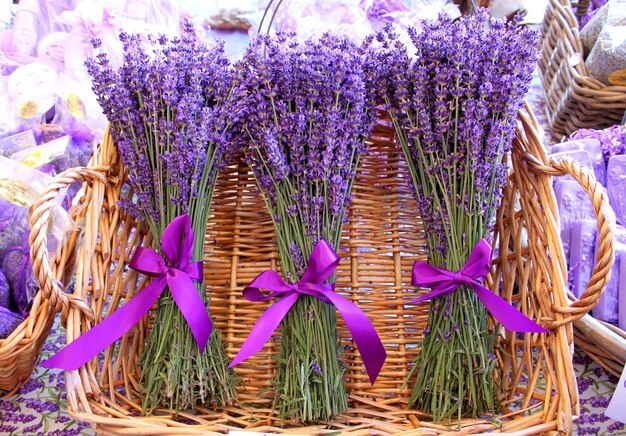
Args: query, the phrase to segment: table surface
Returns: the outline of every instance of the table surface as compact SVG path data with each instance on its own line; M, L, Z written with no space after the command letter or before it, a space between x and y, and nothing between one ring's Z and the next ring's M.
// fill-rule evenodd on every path
M43 368L38 365L31 380L15 395L0 400L0 435L93 435L93 431L87 424L74 421L66 412L68 405L63 374L60 370ZM575 372L577 377L580 396L581 414L574 428L574 434L583 435L626 435L626 426L607 417L603 413L609 402L618 380L596 364L586 355L576 352L574 356ZM59 326L58 319L42 351L42 360L48 357L65 344L65 330ZM541 124L546 126L542 103L541 84L535 78L528 98ZM545 143L551 144L560 138L551 138L546 130Z
M88 424L75 422L67 413L68 402L66 395L63 371L37 366L32 378L17 394L0 400L0 435L40 435L50 436L91 435L95 434ZM580 396L581 414L575 426L574 434L583 435L626 435L626 426L604 416L603 412L607 407L618 380L600 367L587 356L577 351L574 356L574 362ZM65 343L65 330L59 327L58 319L42 351L42 360L50 356Z

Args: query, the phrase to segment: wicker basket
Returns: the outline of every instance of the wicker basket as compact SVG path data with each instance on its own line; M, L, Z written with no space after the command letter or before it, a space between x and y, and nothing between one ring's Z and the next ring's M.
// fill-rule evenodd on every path
M554 136L568 135L581 128L603 128L620 123L626 109L626 86L609 86L588 75L583 56L583 50L578 31L578 23L569 0L549 0L543 24L542 56L538 65L545 95L547 117Z
M615 376L619 378L626 363L626 332L608 323L594 318L590 315L586 315L574 323L575 331L575 346L581 349L602 367Z
M359 434L385 433L442 434L458 432L456 421L448 426L433 424L426 414L406 409L409 391L400 389L417 353L429 305L405 306L416 293L409 284L414 260L425 259L426 249L422 228L407 181L407 171L389 125L381 121L372 138L369 154L363 156L354 189L354 201L341 245L337 290L361 305L376 326L389 356L375 385L371 386L344 324L339 327L344 342L345 382L350 392L350 410L328 426L284 427L271 410L271 380L275 369L273 357L278 352L279 340L275 338L260 352L236 368L242 379L239 406L223 409L201 408L194 413L182 413L176 420L171 410L159 410L149 417L140 417L141 401L137 362L151 319L147 317L121 340L77 371L66 372L70 413L78 420L90 422L97 431L108 434L213 434L241 428L261 432L316 434L332 431ZM595 304L604 287L613 258L610 212L605 215L608 201L600 186L572 161L549 162L535 133L536 121L527 115L521 117L512 157L513 169L496 225L498 253L488 284L529 316L552 330L548 335L504 333L500 338L499 369L496 374L505 390L503 414L495 419L464 419L462 435L494 430L524 434L571 432L573 418L578 415L578 395L572 364L572 321L586 314ZM262 270L278 267L273 227L247 168L241 163L229 167L220 177L214 197L214 214L206 231L205 280L212 295L212 311L232 359L251 328L267 305L247 302L240 291ZM98 322L146 284L139 275L125 267L137 245L148 242L146 225L131 220L117 205L121 196L130 195L117 151L110 137L106 135L93 163L110 167L107 185L95 183L85 199L91 224L86 226L76 278L75 296L87 301ZM565 292L566 267L559 235L557 211L550 175L573 174L593 199L599 226L599 254L593 276L581 300L569 305ZM75 339L92 327L87 308L75 305L66 309L68 342Z
M579 20L586 15L589 9L590 5L590 0L580 0L576 2L575 1L570 3L572 11L574 12L576 16Z
M4 391L7 396L12 394L28 381L38 360L41 349L48 336L56 313L62 311L66 313L75 302L80 305L82 301L59 288L54 292L48 280L40 281L40 289L35 297L28 317L13 331L9 337L0 341L0 391ZM82 229L77 230L70 236L55 260L49 263L46 251L40 250L45 247L50 208L61 190L76 181L87 182L86 189L95 179L101 183L105 181L103 174L95 169L87 169L77 170L71 169L55 177L49 184L36 204L36 212L31 214L30 220L31 228L30 240L31 248L30 253L34 271L40 274L35 276L41 280L42 275L47 279L54 277L69 285L71 276L75 268L77 241L80 241ZM74 219L81 223L87 210L84 204L77 204L70 212Z

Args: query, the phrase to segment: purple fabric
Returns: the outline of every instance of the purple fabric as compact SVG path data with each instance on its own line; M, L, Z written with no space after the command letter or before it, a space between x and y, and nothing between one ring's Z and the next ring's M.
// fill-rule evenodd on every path
M73 117L69 117L71 118L62 121L61 126L65 134L70 136L73 140L78 142L83 141L92 141L95 137L93 130L85 123L80 121Z
M188 214L176 218L166 227L161 242L166 261L155 251L142 247L137 249L129 265L130 267L156 279L119 309L42 364L45 367L61 368L67 370L76 370L124 335L145 315L157 300L167 286L176 303L183 314L192 332L200 350L204 351L213 327L203 301L192 282L202 282L202 262L191 262L193 249L193 232Z
M456 290L462 285L467 285L471 287L488 310L504 327L511 331L545 333L550 332L527 317L503 299L478 283L476 280L485 276L490 272L491 248L488 242L483 239L476 244L464 266L457 272L453 272L440 268L435 267L425 262L416 261L413 268L412 281L413 286L431 288L431 292L410 302L414 303L423 301L448 294Z
M261 350L280 323L301 295L308 295L319 299L335 306L345 321L361 354L371 383L374 383L386 358L386 351L371 322L360 308L353 303L334 291L334 284L322 284L332 276L340 260L339 255L322 239L314 249L310 257L306 270L298 283L290 284L284 281L276 271L268 270L258 275L243 291L245 298L253 302L260 302L275 298L280 298L259 318L230 366L234 366ZM270 294L264 295L260 289L270 290Z

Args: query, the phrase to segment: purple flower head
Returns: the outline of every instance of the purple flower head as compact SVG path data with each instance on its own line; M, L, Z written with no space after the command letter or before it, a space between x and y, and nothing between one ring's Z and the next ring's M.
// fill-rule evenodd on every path
M236 126L236 142L243 150L272 215L281 217L274 221L278 231L289 228L289 234L301 234L307 240L287 241L291 263L301 272L300 257L309 255L313 244L323 238L331 242L336 240L344 221L345 212L351 202L350 192L360 154L365 150L365 139L369 136L375 116L374 101L367 93L365 57L362 51L348 39L326 34L318 40L310 40L300 43L289 34L280 33L273 37L260 36L251 44L242 60L235 65L235 82L243 104L242 115ZM299 246L301 253L296 255L295 244Z
M180 36L169 40L165 37L144 39L137 35L120 34L125 60L119 69L113 69L106 54L99 54L87 61L87 69L92 78L93 89L110 123L112 136L117 145L123 162L128 171L128 180L137 199L122 204L130 214L143 216L158 221L163 213L174 215L188 212L191 203L197 200L201 203L209 199L216 174L231 151L230 127L241 114L240 102L232 92L233 78L221 42L209 47L198 41L193 26L188 22L183 27ZM176 214L165 211L170 207L175 208Z
M306 267L304 258L303 257L300 247L293 241L289 243L289 253L295 269L295 273L299 276L303 274Z
M313 371L316 375L321 376L322 374L322 370L320 366L317 362L313 361L311 364L311 367Z
M370 67L367 83L372 93L383 100L394 121L400 144L410 164L415 193L433 256L444 259L454 238L453 229L464 228L461 221L479 216L485 232L493 223L508 173L506 157L513 139L517 114L523 104L538 56L538 35L529 29L489 17L486 10L479 10L476 14L453 21L444 14L435 21L422 23L422 30L408 29L412 45L409 49L400 42L390 24L369 40L369 61L365 64ZM468 252L477 241L462 241ZM375 47L374 39L382 49Z

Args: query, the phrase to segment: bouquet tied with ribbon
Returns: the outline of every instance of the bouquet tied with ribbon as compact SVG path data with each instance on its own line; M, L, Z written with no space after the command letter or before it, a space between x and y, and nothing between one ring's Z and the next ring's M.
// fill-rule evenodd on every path
M363 67L361 53L349 40L325 34L321 39L299 43L283 34L272 37L259 37L250 47L241 62L235 65L238 83L248 108L239 125L242 148L273 221L282 273L267 271L258 276L243 292L250 301L264 301L270 298L280 298L258 320L232 364L237 364L261 349L279 323L281 347L277 360L274 407L282 419L304 422L327 421L347 409L347 394L342 380L344 368L340 359L341 347L337 332L337 312L343 317L360 352L373 384L387 355L371 323L362 311L334 289L334 273L339 260L337 253L357 165L373 123L373 102L368 99L361 75ZM261 290L271 291L265 296Z
M413 46L407 48L389 26L370 40L373 47L371 64L378 72L372 86L385 102L409 168L413 187L428 241L428 263L416 262L413 273L413 285L431 289L430 293L411 302L430 300L430 311L419 354L407 380L414 383L409 405L433 415L435 421L494 413L499 408L496 375L498 328L490 328L489 313L508 330L541 333L548 332L480 283L490 271L491 245L488 240L507 178L506 156L510 149L515 129L517 114L523 103L537 58L537 33L511 23L490 19L485 9L475 15L453 20L443 14L435 22L424 22L421 31L409 30L409 36Z
M231 369L219 333L212 327L206 290L203 284L202 264L204 241L216 176L229 157L230 127L238 114L237 102L232 93L232 74L221 44L209 47L197 41L193 26L187 22L178 38L149 39L147 46L141 37L122 33L120 37L124 51L124 64L118 69L113 68L107 56L101 53L88 62L88 70L93 80L93 88L110 123L110 132L117 145L126 173L126 180L135 195L125 199L121 206L127 214L148 225L156 245L155 250L142 247L136 250L129 266L144 275L143 280L152 280L145 288L86 334L47 361L44 365L73 370L86 363L132 328L157 303L153 326L142 349L141 361L142 407L148 412L161 405L175 411L192 408L198 404L226 405L235 401L237 377ZM97 50L100 42L94 39L94 45Z

